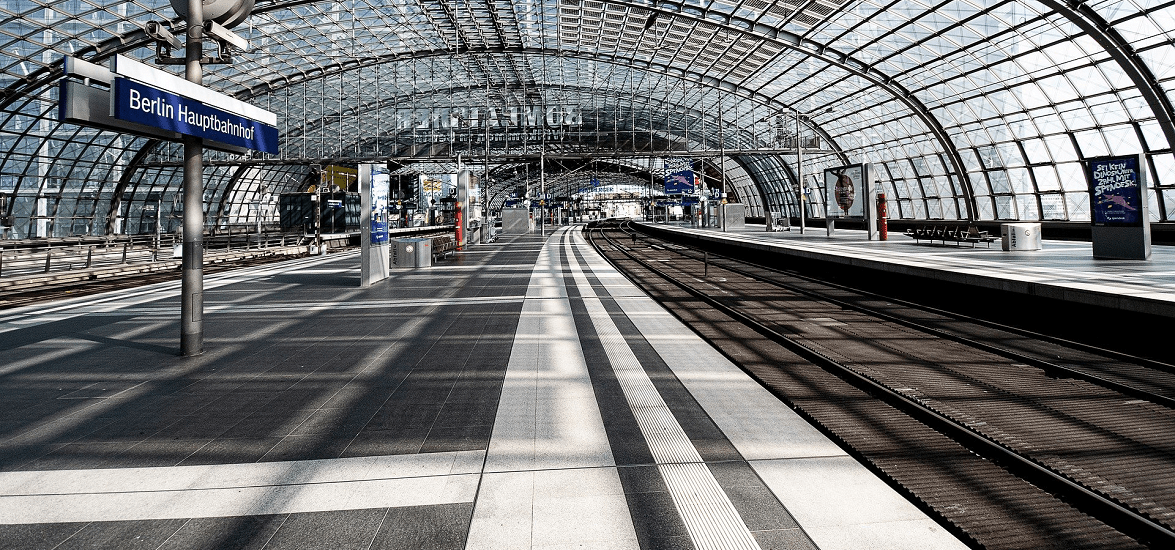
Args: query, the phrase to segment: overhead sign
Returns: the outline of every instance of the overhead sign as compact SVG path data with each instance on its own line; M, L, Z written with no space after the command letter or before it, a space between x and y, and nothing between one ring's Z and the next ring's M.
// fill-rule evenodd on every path
M195 100L161 90L124 78L115 76L112 99L114 104L114 117L120 120L154 127L272 154L278 154L278 132L276 127L230 113Z
M270 112L122 56L116 56L112 69L111 112L115 119L273 154L278 154L278 132L276 128L276 115Z
M179 141L183 137L176 132L151 126L133 123L115 118L111 113L111 89L88 85L84 82L67 79L61 79L59 89L59 110L58 117L60 121L104 129L117 132L170 141ZM64 58L65 75L86 79L93 83L102 83L109 87L113 84L114 76L110 69L68 56ZM245 154L249 151L243 147L232 145L206 138L203 146L233 154Z

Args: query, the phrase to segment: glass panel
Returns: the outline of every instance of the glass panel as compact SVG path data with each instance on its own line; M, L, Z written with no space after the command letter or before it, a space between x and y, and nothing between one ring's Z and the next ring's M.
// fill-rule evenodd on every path
M1063 189L1067 191L1077 191L1088 192L1088 181L1085 174L1083 166L1079 163L1065 163L1057 165L1058 176Z
M1041 191L1054 191L1062 189L1054 166L1039 166L1032 169L1036 182L1037 188Z
M1064 196L1061 194L1044 194L1040 196L1041 204L1041 219L1046 220L1068 220L1065 204Z
M1110 153L1107 147L1102 133L1097 130L1089 130L1075 133L1075 139L1084 158L1089 158L1109 155Z
M1069 221L1090 221L1089 196L1087 192L1081 192L1079 193L1066 193L1065 196L1068 209Z

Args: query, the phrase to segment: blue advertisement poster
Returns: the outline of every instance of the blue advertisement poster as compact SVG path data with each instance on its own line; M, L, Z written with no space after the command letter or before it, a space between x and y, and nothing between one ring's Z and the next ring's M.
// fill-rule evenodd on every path
M1144 179L1139 155L1093 159L1087 162L1087 174L1091 199L1091 221L1093 225L1108 226L1141 226L1143 221L1142 216L1142 192Z
M389 195L389 184L390 176L388 172L384 171L373 170L371 180L371 222L370 235L372 244L386 244L389 240L388 217Z
M695 175L693 169L693 163L692 159L680 158L670 158L665 160L665 168L664 185L665 193L669 195L686 194L693 194L695 185Z

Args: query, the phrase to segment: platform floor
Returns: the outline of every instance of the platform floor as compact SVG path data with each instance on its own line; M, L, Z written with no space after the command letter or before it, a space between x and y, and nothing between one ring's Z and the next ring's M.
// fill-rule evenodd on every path
M607 265L574 229L562 228L547 237L526 234L471 248L429 269L393 270L391 279L360 289L358 253L312 257L205 277L205 355L178 358L178 281L0 313L0 548L334 548L537 549L578 548L949 549L966 547L779 402Z
M770 248L774 251L897 273L952 281L972 286L980 286L1133 312L1175 317L1175 246L1153 246L1150 260L1116 260L1094 259L1090 242L1045 240L1038 251L1003 251L998 240L989 247L981 243L977 246L919 242L901 233L891 233L886 241L868 240L864 231L836 229L830 237L824 227L809 227L802 235L796 225L789 231L766 232L763 225L749 225L736 230L701 229L678 223L649 225L704 235L711 239L730 239Z

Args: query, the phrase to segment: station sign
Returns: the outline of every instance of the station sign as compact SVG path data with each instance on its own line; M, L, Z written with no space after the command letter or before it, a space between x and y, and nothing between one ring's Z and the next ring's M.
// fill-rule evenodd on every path
M160 129L272 154L278 154L278 134L275 114L123 56L116 56L112 69L111 113L114 118L126 122Z

